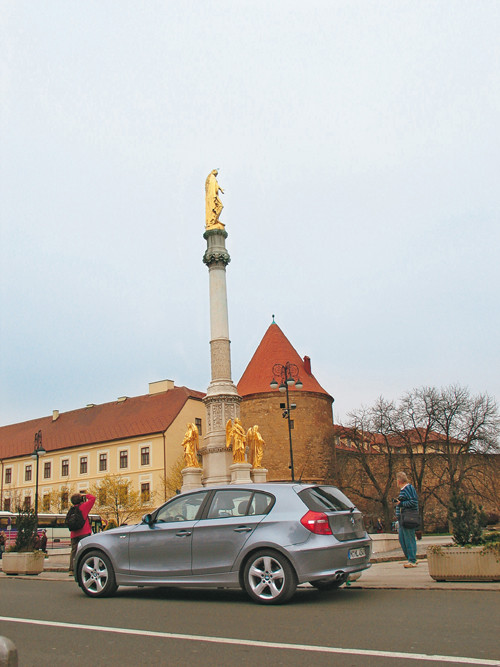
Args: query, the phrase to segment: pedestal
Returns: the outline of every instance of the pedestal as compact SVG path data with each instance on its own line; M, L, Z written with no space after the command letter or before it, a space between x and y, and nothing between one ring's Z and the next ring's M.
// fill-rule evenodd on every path
M229 468L231 475L231 484L251 484L252 480L250 476L250 473L252 469L252 465L249 463L233 463Z
M182 469L183 482L181 492L189 491L195 489L202 488L202 469L195 467L189 467Z
M255 483L266 483L267 481L267 476L268 470L263 468L255 468L251 470L251 478L254 484Z

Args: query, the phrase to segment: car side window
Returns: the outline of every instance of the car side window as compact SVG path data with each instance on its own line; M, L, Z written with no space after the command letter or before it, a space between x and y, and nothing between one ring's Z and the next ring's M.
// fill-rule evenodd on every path
M206 518L211 519L246 516L252 494L252 491L238 490L223 490L215 492Z
M207 492L203 491L185 496L175 498L159 509L156 518L156 522L160 523L191 520L195 519L204 500Z
M273 498L267 494L258 492L256 492L253 497L248 513L248 514L253 515L262 515L267 514L273 503Z

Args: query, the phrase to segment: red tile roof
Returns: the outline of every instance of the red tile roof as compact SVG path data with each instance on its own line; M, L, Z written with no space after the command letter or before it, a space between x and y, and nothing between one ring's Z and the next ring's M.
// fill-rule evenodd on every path
M443 434L433 431L427 431L421 428L405 430L402 434L395 433L385 436L380 433L372 433L366 430L363 434L366 443L372 447L373 452L380 451L380 446L390 446L396 448L402 448L406 447L410 444L416 447L420 445L424 445L428 447L438 447L441 443L460 446L465 444L464 442L452 437L447 437ZM338 425L334 425L334 434L340 438L336 445L338 449L351 449L356 448L354 444L350 446L345 443L348 441L354 441L360 438L361 434L354 428Z
M289 362L298 366L300 379L304 385L301 391L309 391L329 395L321 386L310 371L310 360L306 356L304 362L277 324L273 322L269 327L237 385L239 395L243 397L254 393L267 393L271 391L270 383L273 378L273 364L285 364Z
M185 387L175 387L168 391L155 394L150 394L62 413L54 422L52 416L11 425L0 427L0 459L30 454L33 450L35 433L42 429L42 444L46 451L93 444L137 436L147 435L166 431L189 398L201 400L205 394Z

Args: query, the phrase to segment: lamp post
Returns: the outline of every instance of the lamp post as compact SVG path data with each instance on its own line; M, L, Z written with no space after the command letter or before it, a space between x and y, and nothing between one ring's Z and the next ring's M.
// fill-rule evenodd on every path
M292 424L290 416L290 412L296 408L296 404L290 404L289 397L289 387L295 386L300 390L303 385L299 377L299 371L298 366L287 361L286 364L274 364L272 369L273 375L273 379L270 384L272 389L278 388L281 393L286 392L286 404L281 402L280 407L283 411L282 414L283 418L287 418L288 423L290 459L291 481L295 482L294 469L292 435ZM281 380L279 384L277 378Z
M34 441L34 449L31 457L36 460L36 482L35 505L35 514L38 527L38 495L39 473L39 458L47 453L43 447L42 442L42 431L40 430L35 434Z

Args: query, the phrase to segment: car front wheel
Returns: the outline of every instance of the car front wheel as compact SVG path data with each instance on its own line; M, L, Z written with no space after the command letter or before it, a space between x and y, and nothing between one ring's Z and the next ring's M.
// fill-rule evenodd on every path
M78 567L78 582L84 593L90 597L104 597L113 595L118 587L115 580L115 576L113 567L108 557L100 551L90 551L81 560Z
M248 594L254 601L264 604L277 604L284 603L292 597L296 590L297 582L295 571L287 559L280 553L265 549L257 552L250 557L244 569L244 586Z

